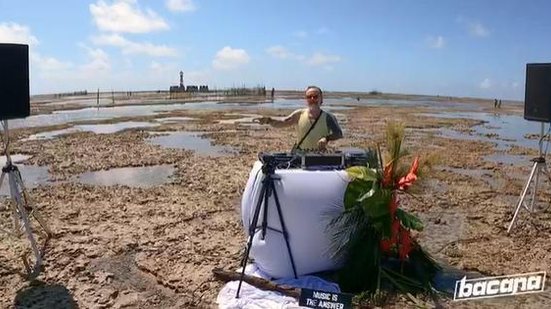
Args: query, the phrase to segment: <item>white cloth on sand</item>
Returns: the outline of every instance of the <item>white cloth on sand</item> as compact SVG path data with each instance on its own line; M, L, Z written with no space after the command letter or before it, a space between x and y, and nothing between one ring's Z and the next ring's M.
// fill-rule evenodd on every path
M217 298L217 302L220 309L240 308L253 309L276 308L286 309L295 308L303 308L298 305L298 301L293 298L274 291L266 291L259 289L244 282L242 284L239 298L235 298L239 281L232 281L227 283L220 291ZM316 276L309 275L305 276L301 276L297 279L293 278L284 278L273 281L274 283L299 288L304 288L339 293L340 291L338 284L326 281ZM269 276L261 271L255 264L250 264L244 269L247 275L263 278L269 280ZM238 272L242 271L239 268Z

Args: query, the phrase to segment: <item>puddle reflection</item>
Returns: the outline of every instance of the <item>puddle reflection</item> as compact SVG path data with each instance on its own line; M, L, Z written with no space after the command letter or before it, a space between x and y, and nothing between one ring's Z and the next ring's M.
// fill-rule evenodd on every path
M171 165L158 165L160 166L138 167L134 167L116 168L104 171L87 172L77 176L77 181L84 184L105 186L120 185L133 187L148 188L163 184L168 182L169 178L174 172L175 168Z
M466 112L443 112L441 113L423 113L418 115L424 116L440 118L457 119L461 118L479 120L486 123L472 127L476 135L469 135L456 131L448 129L443 129L437 130L445 137L473 140L489 141L497 144L498 150L506 150L512 145L529 148L538 149L538 140L524 138L527 134L536 134L539 136L541 129L541 123L529 121L518 115L503 115L488 113Z
M195 151L198 155L215 156L225 156L234 154L237 152L234 148L227 146L213 145L210 139L201 137L204 132L159 132L162 133L168 133L168 135L156 136L149 139L150 143L167 148L171 148L191 150Z
M26 189L30 189L46 184L50 183L50 177L47 166L24 165L20 165L16 164L16 165L20 172L23 183ZM0 195L5 196L10 196L10 191L8 175L6 175L0 188Z
M70 128L45 132L36 134L29 136L26 140L37 140L50 139L61 135L74 133L81 132L92 132L96 134L109 134L118 132L126 129L133 128L137 128L154 127L160 125L146 122L119 122L121 123L107 124L83 125L76 125Z

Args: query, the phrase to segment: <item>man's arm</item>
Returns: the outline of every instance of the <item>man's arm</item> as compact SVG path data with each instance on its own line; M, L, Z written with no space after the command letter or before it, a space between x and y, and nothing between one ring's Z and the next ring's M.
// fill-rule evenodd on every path
M296 110L288 116L283 119L284 120L279 120L271 118L269 118L268 124L269 124L274 127L279 128L291 126L297 123L298 123L299 118L300 116L301 110Z
M341 129L335 116L331 114L328 114L327 121L328 126L331 133L330 135L326 137L326 141L331 141L339 139L343 137L343 134Z

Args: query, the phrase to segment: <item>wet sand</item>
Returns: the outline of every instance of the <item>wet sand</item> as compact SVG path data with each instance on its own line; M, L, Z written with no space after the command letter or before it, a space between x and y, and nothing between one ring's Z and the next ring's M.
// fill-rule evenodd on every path
M65 125L17 129L11 132L11 152L30 156L23 163L48 167L52 183L29 189L32 199L46 217L56 237L50 241L45 257L45 268L36 282L27 282L18 273L24 268L17 257L21 244L4 236L0 240L0 307L41 308L45 307L118 308L216 308L216 296L224 283L215 280L210 272L214 268L237 269L245 241L239 212L241 193L258 152L290 150L295 132L291 129L275 129L243 122L219 121L244 118L240 114L287 115L290 109L244 109L236 106L228 116L228 111L182 110L163 113L162 117L192 117L193 121L164 122L154 127L129 129L109 134L79 132L44 140L24 140L33 134L69 127ZM438 158L438 162L427 176L417 199L411 199L402 207L421 216L427 229L418 235L421 244L438 259L457 268L492 275L551 270L551 211L529 215L523 210L511 235L505 232L532 163L523 161L506 164L484 160L486 156L496 153L496 145L483 140L446 138L437 133L443 128L469 133L479 120L427 117L413 114L435 112L429 107L403 106L370 106L338 111L347 138L335 142L332 147L369 147L383 140L385 121L403 121L407 128L406 145L412 153ZM174 173L165 184L147 187L85 185L70 180L81 173L119 168L157 165L174 166ZM224 156L206 156L190 150L165 148L148 141L155 133L169 131L203 132L218 145L234 148L235 152ZM455 303L448 300L442 300L443 307L462 308L542 308L551 306L551 294L547 291L539 294ZM522 115L522 104L506 104L494 112L492 100L457 99L453 102L474 104L491 113ZM389 300L385 308L409 308L414 304L402 296ZM151 115L99 121L105 123L125 121L151 121L162 116ZM533 148L513 147L506 154L538 154ZM1 211L0 224L6 227L10 219L8 211ZM544 199L550 200L549 182L541 190ZM445 111L448 98L433 98ZM354 99L356 94L338 94ZM402 95L401 100L419 99Z

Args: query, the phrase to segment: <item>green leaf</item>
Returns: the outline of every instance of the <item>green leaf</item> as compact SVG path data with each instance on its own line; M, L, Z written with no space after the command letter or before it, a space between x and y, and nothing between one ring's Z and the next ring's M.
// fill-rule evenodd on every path
M347 187L345 193L344 198L344 202L345 210L349 210L358 204L358 198L365 194L370 188L369 182L363 181L357 179L357 180L350 182Z
M403 226L409 229L417 230L418 231L422 231L424 227L423 224L420 219L413 215L408 213L403 210L399 208L398 208L396 212L396 215L401 222Z
M374 219L380 217L382 217L389 214L389 204L391 200L392 193L391 190L385 189L374 190L376 191L372 195L366 198L362 199L361 204L364 211L370 219Z
M371 169L366 166L354 166L346 169L348 175L354 180L358 179L361 180L368 182L375 181L378 179L378 175L375 169Z
M392 223L392 222L390 214L389 212L387 215L376 218L374 218L370 221L374 229L375 229L381 234L383 238L390 238L392 233L391 231Z

